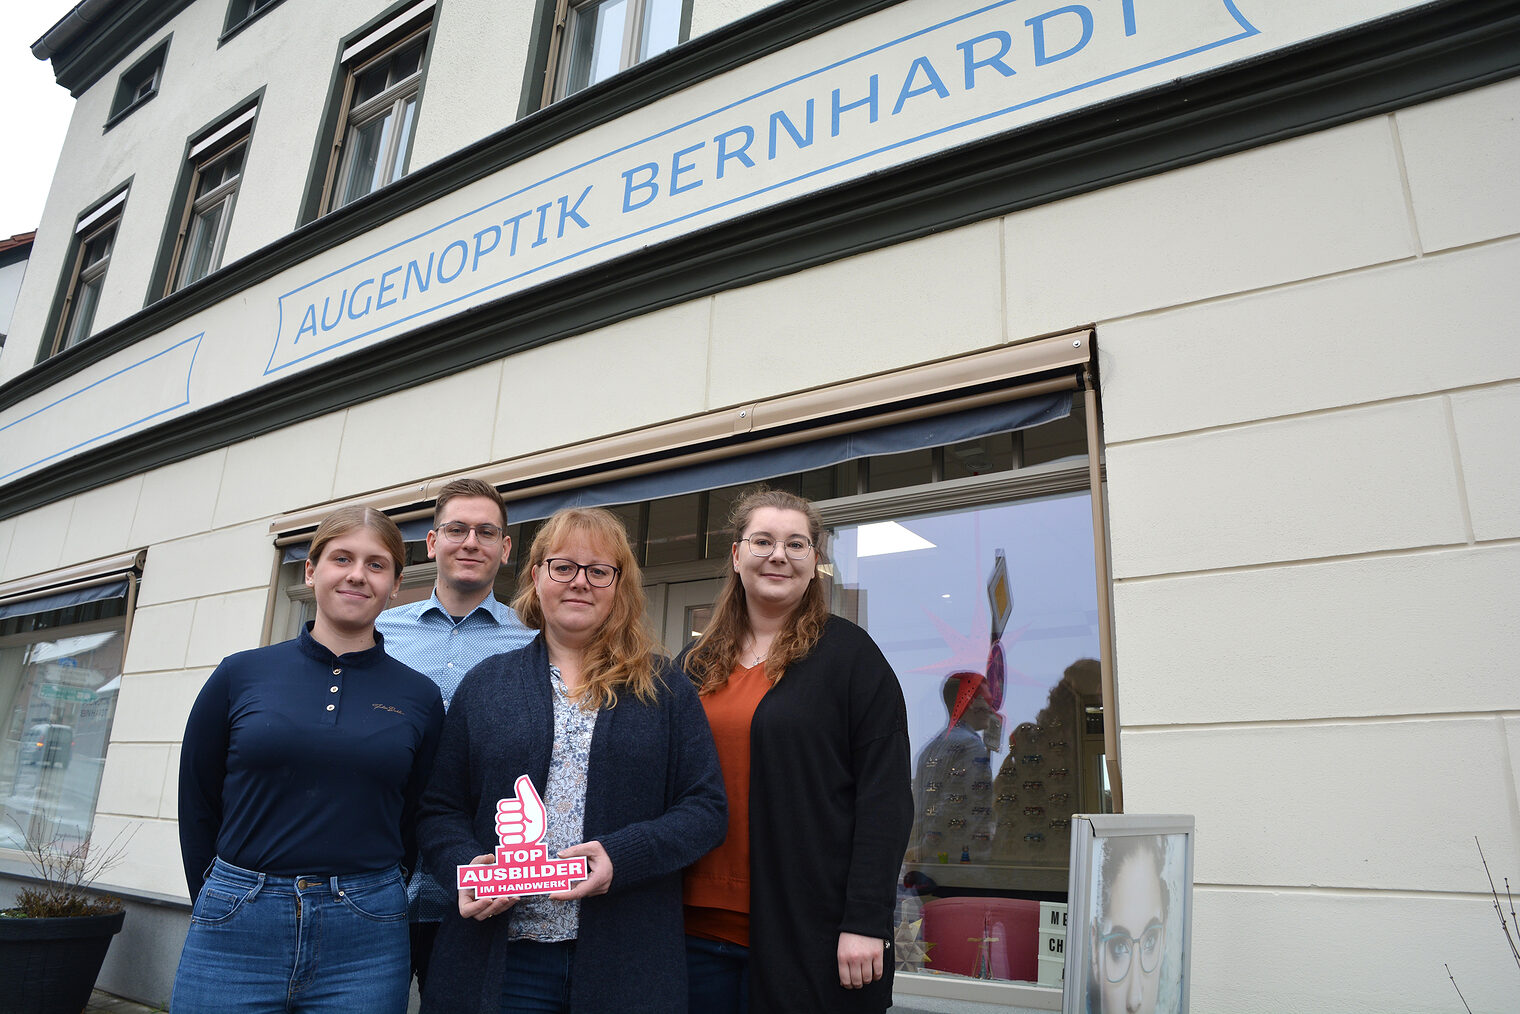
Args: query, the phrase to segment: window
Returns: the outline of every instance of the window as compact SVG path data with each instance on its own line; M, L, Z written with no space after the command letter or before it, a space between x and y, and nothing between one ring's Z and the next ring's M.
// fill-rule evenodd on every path
M76 228L76 235L69 267L70 273L60 314L61 320L48 354L57 354L90 336L110 261L126 195L124 190L82 218Z
M266 11L278 5L283 0L232 0L228 10L224 31L224 36L231 33L235 30L240 29Z
M155 96L159 90L169 42L167 37L160 45L139 60L123 73L118 82L106 126L110 127Z
M119 685L136 572L118 573L105 580L13 599L0 596L0 847L23 848L29 842L67 851L87 840L91 830Z
M544 104L574 93L675 46L689 27L689 5L680 0L560 0L555 16L556 33L551 42L551 65L546 76Z
M184 207L176 235L168 291L172 292L200 279L220 266L249 143L252 123L256 109L249 108L192 146L188 157L189 180Z
M399 178L405 173L420 95L433 0L423 0L348 47L341 57L346 73L324 190L323 211L335 210Z

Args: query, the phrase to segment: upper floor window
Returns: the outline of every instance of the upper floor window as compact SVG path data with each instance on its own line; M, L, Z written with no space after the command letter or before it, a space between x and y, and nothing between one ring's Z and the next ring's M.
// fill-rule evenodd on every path
M203 277L220 266L249 143L252 123L256 110L251 107L191 147L189 158L190 182L176 237L174 258L170 273L169 291L177 290Z
M323 211L332 211L400 178L405 172L416 116L434 0L424 0L352 45L344 52L345 82L329 166Z
M547 102L576 92L675 46L680 40L683 26L683 0L560 0L555 19L558 36L554 43L554 64L548 76Z
M80 220L77 226L59 325L49 352L55 354L82 341L90 335L112 254L126 194L122 191Z
M167 37L160 45L140 59L122 74L118 82L106 126L110 127L157 94L160 86L169 42Z
M240 28L267 10L277 6L282 0L231 0L224 29L224 35Z

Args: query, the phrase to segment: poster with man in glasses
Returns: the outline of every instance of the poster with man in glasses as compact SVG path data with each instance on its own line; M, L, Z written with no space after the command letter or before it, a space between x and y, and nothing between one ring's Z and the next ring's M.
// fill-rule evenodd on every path
M1071 910L1063 1011L1067 1014L1184 1014L1188 1011L1193 831L1191 816L1126 815L1075 815L1073 819Z

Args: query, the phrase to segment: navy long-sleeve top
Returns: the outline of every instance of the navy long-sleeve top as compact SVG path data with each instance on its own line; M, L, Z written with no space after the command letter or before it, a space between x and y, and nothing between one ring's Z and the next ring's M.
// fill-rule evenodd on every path
M192 708L183 741L178 804L181 847L190 898L195 899L214 856L246 869L282 876L343 874L382 870L398 864L411 869L415 854L414 811L429 776L445 712L436 684L387 655L380 634L373 648L337 656L310 636L310 625L293 640L228 656L211 675Z

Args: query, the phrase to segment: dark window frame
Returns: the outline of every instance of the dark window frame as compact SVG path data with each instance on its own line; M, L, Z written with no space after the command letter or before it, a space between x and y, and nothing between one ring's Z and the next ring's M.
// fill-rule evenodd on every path
M422 48L414 89L409 84L392 94L394 99L404 92L415 96L414 125L397 157L405 177L416 135L415 125L423 103L436 26L437 3L402 0L340 41L329 89L329 98L319 128L309 171L307 187L299 211L297 225L304 225L335 210L334 197L352 123L354 82L360 72L389 57L421 36ZM386 34L366 44L362 51L344 56L351 48L379 30ZM350 204L364 199L357 197Z
M243 164L231 197L234 203L222 228L230 228L231 211L240 192L264 91L260 88L191 136L187 141L180 162L180 168L150 280L145 305L150 304L194 283L180 281L186 238L196 213L196 192L203 170L239 145L244 147ZM221 242L222 250L206 274L214 273L225 260L225 233ZM235 128L200 153L195 150L230 126ZM237 122L251 113L253 117L242 123Z
M218 40L218 48L250 25L281 4L285 0L230 0L225 19L222 33Z
M125 70L118 79L110 111L102 132L109 130L158 95L162 89L163 76L167 63L167 53L173 36L172 32L151 50Z
M97 275L103 286L130 194L132 178L114 188L104 197L94 202L76 218L64 263L65 269L59 282L42 340L39 344L36 362L41 362L89 340L94 332L95 307L90 310L90 321L84 336L66 344L65 339L74 324L73 311L76 304L81 276L88 274ZM91 244L108 230L113 230L110 251L99 268L83 262Z
M522 85L518 115L519 119L562 99L563 54L574 9L587 6L595 0L537 0L529 42L529 55ZM681 0L682 6L677 46L690 40L693 0ZM636 17L642 18L644 7L650 0L633 0L638 9ZM620 66L620 72L633 65Z

